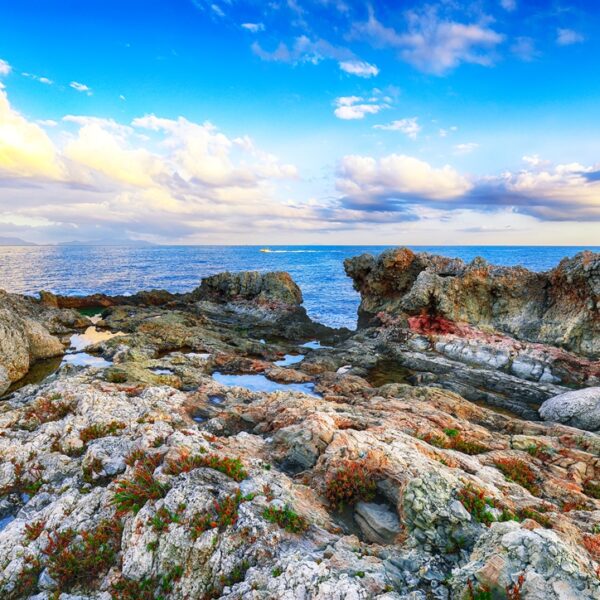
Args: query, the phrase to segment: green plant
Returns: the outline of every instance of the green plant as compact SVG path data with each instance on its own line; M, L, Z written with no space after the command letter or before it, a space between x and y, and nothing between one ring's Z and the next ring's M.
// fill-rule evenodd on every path
M25 525L25 536L28 541L35 541L40 536L43 531L45 527L45 521L39 520Z
M78 533L72 530L49 533L49 543L43 551L48 557L47 567L50 575L58 584L62 591L68 590L75 586L83 586L88 585L108 570L113 565L120 550L123 525L118 518L102 520L97 527L90 531L82 531Z
M284 508L268 507L263 512L263 518L270 522L275 523L290 533L300 533L306 531L308 528L308 521L303 517L299 515L289 506L285 506Z
M170 524L175 523L177 524L181 522L181 511L172 512L163 506L158 509L151 519L149 519L148 524L152 526L153 530L158 533L168 531Z
M153 474L162 457L152 457L148 456L136 462L131 479L122 479L116 482L115 487L115 491L112 502L121 513L132 511L136 514L149 500L156 500L164 497L170 488L168 484L164 484L155 479Z
M583 492L588 496L596 499L600 499L600 482L588 480L583 483Z
M274 578L279 577L283 572L283 571L280 567L277 567L273 568L271 573Z
M173 589L173 584L180 579L183 573L183 568L179 565L175 565L165 574L155 577L147 577L140 580L127 579L122 577L117 581L113 583L110 590L113 600L168 600Z
M243 496L239 489L234 495L228 496L219 501L215 500L213 503L213 512L204 512L195 514L190 520L189 524L191 531L191 537L195 540L204 532L210 529L218 529L222 531L227 527L233 525L237 522L239 505L249 499L247 496Z
M376 490L376 481L374 475L369 469L364 461L348 461L343 462L342 466L327 478L325 494L328 501L334 509L341 510L348 505L352 505L361 500L370 501L374 499Z
M238 482L246 478L248 475L241 460L237 458L221 457L215 454L201 455L191 455L182 451L177 459L168 461L165 471L171 475L177 475L181 473L190 471L197 468L210 468L221 472Z
M480 584L479 583L476 587L470 579L467 582L467 600L492 600L492 595L491 591L488 586Z
M546 461L551 459L552 455L553 449L548 446L543 445L539 446L535 444L531 444L525 448L526 451L529 455L542 461Z
M520 485L535 495L539 494L539 488L536 482L536 475L528 465L519 459L513 458L501 458L494 461L495 466L501 471L508 480Z
M25 409L23 416L22 423L23 428L31 431L36 429L41 424L62 419L72 410L72 403L62 400L61 394L54 394L49 397L41 397Z
M439 436L429 432L420 438L431 445L443 449L453 449L469 455L475 455L490 451L488 447L475 441L468 440L457 429L444 429L444 433L446 437Z
M493 499L486 497L484 491L476 488L471 484L466 484L458 493L458 498L461 502L467 511L471 514L475 521L489 526L495 519L494 515L488 510L495 507Z
M113 421L107 424L93 424L81 430L79 436L82 441L87 444L90 441L101 438L115 435L120 430L125 428L127 424L117 421Z

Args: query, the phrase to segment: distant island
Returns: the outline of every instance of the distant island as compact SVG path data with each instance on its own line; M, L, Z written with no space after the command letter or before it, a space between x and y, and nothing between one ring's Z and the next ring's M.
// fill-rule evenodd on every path
M14 237L4 237L0 236L0 246L36 246L36 244L31 242L26 241L20 238Z
M123 239L109 240L105 239L101 240L81 241L77 240L57 243L58 246L155 246L156 244L142 240Z

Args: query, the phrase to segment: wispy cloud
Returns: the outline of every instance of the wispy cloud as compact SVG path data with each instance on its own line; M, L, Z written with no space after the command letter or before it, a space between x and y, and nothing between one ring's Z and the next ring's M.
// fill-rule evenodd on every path
M364 78L376 77L379 73L379 68L375 65L359 60L340 61L339 66L341 70L352 75Z
M585 40L584 36L578 32L571 29L566 29L559 28L557 31L556 43L561 46L566 46L581 43Z
M69 84L71 88L72 88L79 92L85 93L88 95L92 95L92 91L91 88L84 84L76 81L73 81Z
M389 131L399 131L405 134L411 139L415 140L421 130L421 127L418 123L418 117L412 117L393 121L391 123L383 125L379 124L374 126L374 129Z
M500 4L503 9L509 12L515 11L517 7L517 3L516 0L500 0Z
M454 147L455 154L460 155L465 155L471 153L479 147L479 144L474 142L469 142L465 143L457 144Z
M242 23L241 27L253 33L257 33L265 30L265 27L263 23Z
M34 80L46 85L52 85L54 82L50 79L46 77L33 74L25 72L23 72L22 75L27 78Z
M534 40L529 37L517 37L514 42L510 47L511 52L521 60L525 62L530 62L542 55L537 49Z
M352 37L366 39L376 46L398 48L403 59L421 71L437 75L443 75L465 62L490 67L495 60L494 49L504 41L504 36L490 28L486 19L479 22L466 24L439 18L436 7L429 7L420 12L412 11L407 12L408 26L406 32L400 33L390 27L385 26L377 20L372 6L367 21L353 24Z
M12 69L11 65L5 60L1 59L0 60L0 76L5 76L9 75Z
M387 98L380 99L376 97L367 98L356 96L337 97L334 103L336 107L334 113L337 118L344 120L357 120L362 119L367 115L377 114L382 110L390 107L388 103L391 99Z

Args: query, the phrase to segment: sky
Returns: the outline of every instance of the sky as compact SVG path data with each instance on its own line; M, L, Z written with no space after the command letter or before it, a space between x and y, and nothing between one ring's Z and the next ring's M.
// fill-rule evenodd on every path
M108 240L141 240L161 244L473 244L600 245L600 4L594 0L355 1L325 0L5 0L0 2L0 236L14 236L37 243Z

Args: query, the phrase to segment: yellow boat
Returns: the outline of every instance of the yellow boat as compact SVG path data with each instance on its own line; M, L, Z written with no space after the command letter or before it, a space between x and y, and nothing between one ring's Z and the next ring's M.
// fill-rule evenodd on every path
M264 253L272 252L272 250L268 248L262 248L261 247L260 252L266 252Z

